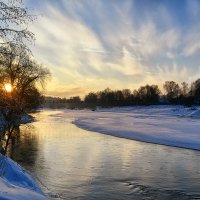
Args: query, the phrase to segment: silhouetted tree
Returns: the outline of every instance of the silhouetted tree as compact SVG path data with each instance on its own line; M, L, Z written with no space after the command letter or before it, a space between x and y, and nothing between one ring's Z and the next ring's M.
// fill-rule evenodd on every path
M73 96L75 97L71 97L69 100L70 103L73 103L77 104L81 103L81 98L78 96Z
M163 86L166 92L166 96L161 94L160 88L156 85L149 85L141 86L138 90L134 90L132 94L130 89L117 90L114 91L108 88L102 91L95 93L90 93L85 96L84 100L85 106L93 108L97 106L107 107L116 106L120 106L143 105L153 105L166 103L175 104L182 104L186 106L191 106L194 102L200 104L200 79L199 79L193 83L191 87L185 82L181 83L181 88L177 83L173 81L166 81Z
M200 79L197 79L193 84L192 82L191 90L191 94L194 98L194 103L199 104L200 104Z
M166 92L166 96L169 102L173 104L175 104L179 103L179 98L181 91L179 86L176 82L172 81L166 81L164 85L163 86L163 87Z
M25 49L21 49L18 45L11 44L7 44L7 46L3 48L5 53L1 52L0 57L0 92L1 96L0 101L0 112L6 122L5 125L7 129L8 139L9 140L14 129L19 124L22 114L36 107L41 99L41 95L40 95L36 85L39 81L43 85L45 80L50 74L48 70L37 63L33 59L30 54L30 52ZM9 83L11 87L11 91L5 91L4 86ZM6 132L1 135L1 139L5 138ZM5 143L8 144L8 142Z
M153 86L147 85L145 86L140 87L137 94L139 99L139 104L144 105L149 105L158 104L159 102L159 96L161 92L160 91L157 85L151 85Z
M131 105L132 101L132 99L131 90L129 89L123 89L122 92L124 100L123 104L127 106L130 105Z
M118 91L115 91L114 99L116 99L114 101L116 106L123 106L124 104L124 96L122 91L120 90L116 90Z
M180 91L182 96L184 96L184 97L188 96L190 90L189 87L188 83L184 82L182 82L181 85Z
M180 93L179 100L180 98L180 103L187 107L192 106L193 102L194 104L194 99L190 92L190 89L188 83L184 82L181 83Z
M97 105L98 100L97 95L97 94L90 92L92 93L87 94L85 97L84 101L87 106L92 106Z
M138 91L135 89L133 92L132 104L135 105L139 105L140 103L140 99Z
M112 106L114 102L114 92L108 88L104 90L97 93L98 99L98 101L99 105L105 107Z
M26 110L34 110L38 108L43 102L44 101L44 97L39 90L35 87L28 87L25 91L24 96L24 100L26 103Z
M12 44L7 46L6 51L10 53L8 54L0 54L0 88L4 88L5 83L10 83L12 87L12 91L11 95L11 99L14 103L16 106L18 110L22 110L24 112L26 108L26 96L29 92L31 89L33 92L33 88L36 88L36 83L40 82L43 86L45 80L50 74L48 69L43 67L33 60L30 54L26 49L22 49ZM2 92L6 94L6 91Z

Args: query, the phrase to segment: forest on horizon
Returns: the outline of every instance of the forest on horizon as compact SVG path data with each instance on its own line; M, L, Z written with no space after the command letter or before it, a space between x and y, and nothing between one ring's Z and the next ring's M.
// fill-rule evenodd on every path
M174 105L178 104L186 106L199 105L200 103L200 79L198 79L190 85L184 81L180 85L173 81L166 81L163 86L164 93L162 93L158 85L149 85L141 86L139 89L131 91L130 89L114 90L107 88L104 90L96 92L90 92L85 96L83 100L78 96L70 97L69 99L65 98L53 97L45 97L45 101L44 105L48 107L66 106L70 108L94 108L98 106L103 107L126 106L147 105L145 106L151 105L170 104L174 104Z

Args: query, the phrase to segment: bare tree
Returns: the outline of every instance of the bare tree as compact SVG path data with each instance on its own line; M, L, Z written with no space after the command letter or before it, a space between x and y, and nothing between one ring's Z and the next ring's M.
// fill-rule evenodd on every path
M138 89L138 93L137 94L139 99L139 103L143 105L149 105L158 104L159 102L159 100L161 92L158 87L157 85L145 85L147 86L143 86Z
M188 96L189 90L190 90L189 87L188 83L184 82L182 82L181 85L181 95L185 97Z
M196 104L200 104L200 79L197 79L196 81L192 83L191 88L190 94L191 92L191 94L194 98L194 103Z
M19 125L22 114L27 112L29 109L34 108L39 104L41 98L41 94L37 87L36 87L39 82L43 86L45 81L49 76L49 71L34 60L30 50L27 45L35 39L34 34L30 31L28 29L29 24L37 17L29 14L29 10L25 6L23 3L23 0L0 0L0 117L4 117L5 124L4 131L6 128L7 132L0 133L0 140L5 139L5 135L7 139L4 150L6 151L9 140L15 127L15 126Z
M167 99L168 99L170 103L174 103L177 104L179 100L179 97L181 93L181 90L179 86L176 82L172 81L166 81L163 86L163 87L166 92Z
M35 16L29 14L28 10L24 5L22 0L2 0L4 1L0 1L0 46L4 45L8 43L22 44L26 41L23 40L30 41L34 40L34 34L30 31L28 29L28 24L35 19Z
M36 106L36 102L39 102L39 98L41 97L40 93L37 88L37 84L39 83L42 85L44 85L46 79L49 77L50 73L48 69L38 64L32 57L29 51L22 49L18 46L11 44L9 44L4 50L5 53L0 54L0 92L1 96L0 101L0 110L6 124L7 132L7 136L8 140L9 140L13 131L15 126L19 125L20 119L23 113L27 112L30 109ZM5 86L9 84L10 88L6 90ZM6 151L8 143L7 141L4 150ZM2 136L4 138L5 136L5 132Z

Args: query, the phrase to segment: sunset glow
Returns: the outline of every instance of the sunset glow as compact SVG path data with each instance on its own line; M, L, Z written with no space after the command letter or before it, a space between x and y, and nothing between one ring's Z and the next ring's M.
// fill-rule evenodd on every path
M85 0L70 1L62 0L57 1L49 0L44 1L36 0L27 0L26 3L42 16L30 27L37 38L33 52L37 60L50 68L53 75L51 82L47 85L46 94L52 96L68 97L78 95L83 96L89 92L102 90L108 87L112 89L121 89L128 88L132 91L145 84L156 84L162 87L163 83L168 80L173 80L179 83L185 81L189 83L197 79L200 73L199 57L200 49L200 37L199 33L200 27L199 21L200 15L200 1L192 0L161 1L151 0L153 1L145 0L141 1L127 0L123 1Z
M109 200L153 199L160 200L180 199L181 200L200 199L200 177L199 168L200 136L199 132L200 128L200 0L13 0L0 0L0 199L19 200L75 199L82 200L90 199Z
M10 93L12 91L12 87L10 83L6 83L8 84L5 84L5 90Z

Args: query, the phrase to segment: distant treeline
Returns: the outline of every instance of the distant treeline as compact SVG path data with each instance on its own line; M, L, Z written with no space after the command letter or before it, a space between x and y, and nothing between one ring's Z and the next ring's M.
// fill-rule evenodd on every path
M53 98L49 97L50 99L46 99L46 103L51 101L51 104L66 104L66 107L78 108L82 108L86 107L90 108L94 108L98 106L102 107L125 106L148 105L171 104L181 104L186 106L190 106L200 104L200 78L190 85L188 83L184 82L179 85L179 84L173 81L166 81L163 85L163 89L164 93L163 94L157 85L149 85L141 86L138 90L134 90L132 93L130 89L116 90L112 90L108 88L102 91L96 92L91 92L85 96L83 101L78 95L69 99L61 98Z

